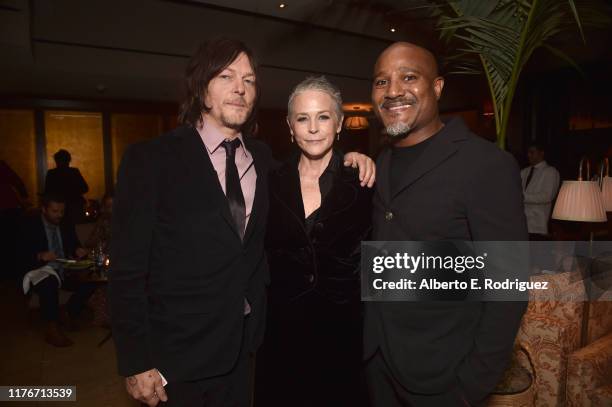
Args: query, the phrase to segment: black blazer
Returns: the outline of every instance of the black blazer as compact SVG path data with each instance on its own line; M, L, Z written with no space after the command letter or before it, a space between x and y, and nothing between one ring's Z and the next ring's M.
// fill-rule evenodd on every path
M299 173L297 168L299 156L298 154L278 169L272 172L270 178L270 214L266 239L266 245L271 274L270 301L280 306L290 304L295 300L316 291L318 295L336 304L359 303L359 276L360 242L367 239L371 229L371 205L372 189L360 187L357 170L343 166L340 153L334 152L332 179L332 186L327 195L322 201L312 233L309 237L305 227L303 202L300 187Z
M19 231L18 238L18 253L20 260L20 270L24 273L41 267L47 263L38 261L37 254L49 250L49 244L42 218L40 213L36 215L28 217L24 219ZM81 246L73 224L60 224L60 231L65 257L74 257L76 249Z
M238 357L244 332L246 346L254 351L262 340L265 314L265 290L269 280L263 245L268 205L267 175L271 157L269 149L262 142L245 138L246 147L252 153L257 174L256 192L252 211L243 243L234 227L227 201L201 138L193 127L181 127L161 137L131 146L126 152L119 171L112 222L111 259L112 269L109 288L113 334L117 349L119 373L128 376L157 367L169 381L190 381L223 374L231 370ZM244 316L244 298L250 302L252 310L248 317Z
M477 241L496 240L526 241L528 237L524 212L519 168L511 156L491 143L471 133L460 119L452 119L434 138L404 177L401 187L392 196L389 185L390 149L383 151L377 161L378 176L373 215L373 240L400 241L473 240ZM526 303L432 302L405 302L385 303L367 302L366 307L364 338L365 357L369 358L377 349L381 350L395 377L410 391L421 393L435 393L447 391L459 384L469 401L476 404L492 391L506 366Z

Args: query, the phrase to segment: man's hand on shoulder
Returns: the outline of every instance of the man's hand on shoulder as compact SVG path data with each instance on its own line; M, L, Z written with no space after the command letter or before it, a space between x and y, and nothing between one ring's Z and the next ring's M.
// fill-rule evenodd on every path
M359 169L359 179L362 187L372 188L375 182L376 178L376 166L374 162L371 158L366 155L359 153L355 152L351 152L344 155L344 165Z
M157 369L152 369L126 378L126 388L128 393L135 399L152 407L156 406L161 401L166 402L168 399L162 383L162 379Z

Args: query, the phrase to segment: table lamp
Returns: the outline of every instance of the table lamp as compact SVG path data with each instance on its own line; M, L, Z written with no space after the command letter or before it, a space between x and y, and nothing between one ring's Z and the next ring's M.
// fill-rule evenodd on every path
M607 222L606 212L603 205L602 192L597 181L589 181L590 175L590 162L586 159L587 170L587 178L583 181L582 174L583 165L585 160L584 158L580 160L579 169L579 175L578 180L564 181L559 192L552 216L553 219L582 222ZM590 305L589 301L591 296L590 271L584 278L585 291L587 296L583 309L583 313L581 335L581 340L582 346L586 345L588 333L589 311ZM592 258L592 252L593 232L591 229L590 236L589 257Z
M612 178L609 173L609 161L607 157L603 161L601 166L600 180L600 184L602 192L602 197L604 208L606 212L612 212Z
M587 168L587 178L583 181L582 172L583 166L585 159L580 160L579 169L579 175L578 180L567 180L562 183L553 211L552 218L559 220L585 222L607 222L606 211L603 204L602 193L597 182L588 180L590 171L590 162L586 159Z

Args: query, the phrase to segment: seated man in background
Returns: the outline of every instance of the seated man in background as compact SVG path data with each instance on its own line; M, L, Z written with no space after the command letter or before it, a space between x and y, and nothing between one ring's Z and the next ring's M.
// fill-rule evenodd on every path
M95 285L90 283L77 285L66 305L66 309L60 312L59 301L59 294L60 280L64 283L63 266L57 259L74 258L81 258L87 255L87 250L81 247L75 232L74 225L65 225L61 222L64 216L65 204L62 198L46 195L42 199L41 213L25 220L20 232L18 245L22 262L22 269L25 273L46 266L51 267L60 279L51 274L33 285L33 290L39 295L42 318L46 321L45 339L47 343L60 347L70 346L74 343L64 335L57 322L61 321L70 326L82 309L84 305L95 289Z

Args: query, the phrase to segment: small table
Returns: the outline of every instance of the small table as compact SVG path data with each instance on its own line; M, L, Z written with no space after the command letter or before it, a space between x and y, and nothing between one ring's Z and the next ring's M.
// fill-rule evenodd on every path
M86 267L79 267L75 264L65 269L66 278L70 278L79 283L94 283L99 285L91 299L94 310L94 319L109 320L106 309L106 294L97 294L101 291L105 291L104 287L108 282L108 271L103 268L101 270L95 266L93 262L86 265L84 261L81 265ZM99 348L110 339L112 338L112 331L109 324L108 328L109 332L105 336L98 344Z

